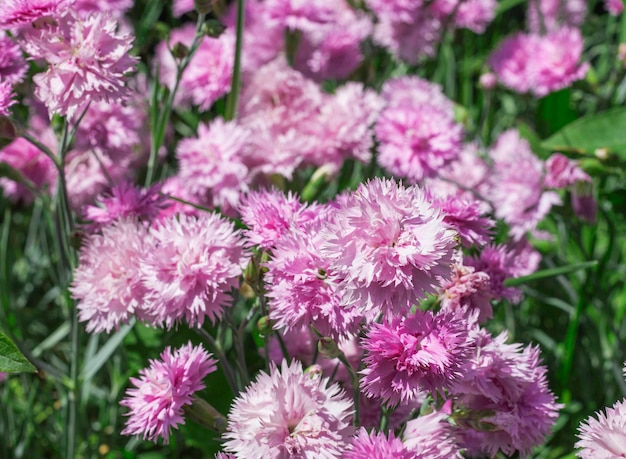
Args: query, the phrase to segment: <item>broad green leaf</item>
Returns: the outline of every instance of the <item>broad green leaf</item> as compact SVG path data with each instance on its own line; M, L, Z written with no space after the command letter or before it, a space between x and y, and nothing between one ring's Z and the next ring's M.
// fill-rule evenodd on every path
M5 334L0 332L0 371L5 372L37 372L36 368L25 358L15 345Z
M556 268L539 271L527 276L506 279L504 282L504 286L509 287L513 287L523 285L529 282L545 278L566 274L580 270L590 268L595 266L599 263L596 260L592 261L584 262Z
M583 117L569 124L544 141L542 147L555 151L572 152L582 154L593 154L599 149L605 149L610 153L614 153L626 159L626 123L626 107L619 107L597 114Z
M577 119L577 114L571 105L571 88L566 88L552 93L540 99L537 114L537 120L539 131L542 135L551 135L573 122Z

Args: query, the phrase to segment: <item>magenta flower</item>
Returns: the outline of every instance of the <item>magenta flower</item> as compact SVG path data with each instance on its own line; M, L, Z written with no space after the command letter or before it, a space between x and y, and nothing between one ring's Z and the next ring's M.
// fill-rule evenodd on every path
M89 227L91 231L96 231L100 228L113 222L113 221L125 218L133 218L139 220L145 220L150 222L156 219L162 210L168 206L164 198L159 193L159 186L154 186L148 189L143 189L138 187L127 181L123 181L113 187L108 194L101 196L95 205L86 206L83 211L85 219L89 220L93 222Z
M27 24L31 24L39 19L48 18L57 19L70 7L74 0L4 0L0 5L0 28L10 28Z
M0 81L0 116L9 116L10 114L9 108L13 105L17 103L13 98L15 97L11 83L7 81Z
M178 175L182 184L190 195L195 197L194 201L212 208L219 207L226 213L237 207L241 194L247 191L247 185L250 178L247 166L243 163L244 153L249 144L249 132L234 121L226 122L219 118L214 120L209 124L200 124L197 138L189 138L181 140L177 148L177 158L179 162L179 171Z
M269 316L274 323L274 329L296 330L303 326L314 325L319 332L337 340L342 337L346 337L357 331L361 316L356 308L343 306L335 283L330 274L330 261L319 254L324 237L320 234L320 224L310 224L305 231L299 231L295 228L278 241L272 251L273 257L265 264L269 270L265 277L270 310Z
M234 453L238 457L254 458L259 457L297 457L305 459L331 458L341 458L349 444L353 429L351 425L352 403L336 384L328 385L328 379L303 373L301 364L295 361L288 365L284 359L279 370L272 363L269 375L262 371L250 386L236 398L229 413L227 431L223 436L226 440L224 450Z
M414 314L405 318L396 318L387 324L373 324L362 344L363 348L367 351L367 356L364 360L366 367L362 372L361 389L369 397L380 398L392 406L400 404L404 405L415 400L421 391L437 392L449 387L461 377L461 368L468 356L468 322L454 314L444 313L435 315L429 311L424 312L417 310Z
M577 456L583 459L612 459L624 456L626 449L626 399L615 403L612 408L606 408L604 412L597 412L595 417L591 416L584 421L580 426L578 435L579 439L575 446L582 449L577 452Z
M239 278L247 262L247 255L243 248L239 232L235 230L232 223L216 214L204 214L197 218L186 216L172 217L164 219L150 229L150 237L147 242L141 265L143 284L147 291L144 302L143 311L146 315L146 320L155 325L164 325L169 329L176 323L184 319L190 327L201 326L207 316L213 323L222 316L223 309L231 304L230 289L239 286Z
M420 182L424 177L431 177L436 175L437 171L456 158L460 152L462 139L462 127L454 122L446 113L430 105L424 106L389 108L383 111L376 124L375 133L380 143L378 161L381 166L396 176L409 179L412 183Z
M314 32L323 26L333 21L334 15L332 4L323 0L267 0L266 5L268 18L270 22L290 30L299 30L305 32Z
M169 443L169 436L172 428L177 429L179 425L185 423L183 409L185 405L192 405L194 398L194 393L204 388L203 378L216 370L217 361L199 345L194 347L191 342L172 352L171 347L167 347L160 356L160 360L150 360L150 367L140 370L140 378L130 378L131 383L136 387L126 390L126 396L119 404L131 410L125 415L129 416L125 428L121 433L125 435L142 435L144 439L152 440L156 443L159 437L163 438L165 444Z
M0 30L0 81L8 82L13 85L17 85L23 81L28 69L28 66L23 56L20 48L11 37L7 36L5 32Z
M444 199L439 199L435 200L436 204L440 207L444 215L444 223L459 234L463 246L468 247L475 245L480 247L486 245L491 239L491 232L495 225L494 221L485 215L489 210L484 203L473 199L469 199L461 197L450 196Z
M381 95L389 107L413 107L419 105L431 105L444 112L452 119L454 116L454 104L442 91L441 86L416 76L404 76L402 77L389 79L384 84L381 93Z
M120 324L128 323L131 317L143 307L143 298L145 290L141 283L140 270L140 261L145 255L145 247L146 231L144 227L132 220L121 220L102 228L102 233L89 235L79 253L79 264L74 273L74 278L70 290L74 298L78 300L79 321L87 322L86 331L98 333L118 329Z
M115 17L121 17L133 6L134 2L133 0L75 0L74 8L82 17L96 12L109 13Z
M372 430L369 434L365 428L361 427L352 441L350 449L343 455L343 459L386 459L390 458L399 459L413 459L416 457L414 452L408 450L403 444L401 440L395 437L392 430L388 435Z
M623 0L604 0L604 5L606 9L611 15L616 16L622 13L624 9L624 5Z
M505 345L507 337L506 332L493 339L484 329L474 332L475 354L467 363L463 371L464 378L456 382L451 392L457 399L458 405L477 413L485 413L478 424L476 419L472 424L457 428L457 437L470 456L483 455L494 456L500 451L509 457L517 450L523 458L530 453L534 447L542 443L556 421L561 405L557 404L554 396L549 390L546 378L547 369L539 363L539 349L529 346L523 349L520 344Z
M492 22L496 14L497 0L466 0L459 2L454 20L456 26L469 29L476 33L480 34L484 33L487 26Z
M23 41L25 49L32 57L46 60L49 65L45 73L38 74L33 77L37 87L34 94L46 105L51 116L55 114L66 115L72 118L77 111L85 105L86 101L114 101L126 98L128 91L125 86L126 75L134 70L137 59L128 53L132 48L132 36L117 31L117 21L106 14L94 14L80 20L71 13L59 18L57 26L42 29L37 33L31 33Z
M451 425L447 422L448 414L444 410L420 416L407 422L403 435L404 446L411 451L415 455L411 457L434 459L460 459L464 456L461 455L460 448L456 443Z
M404 187L391 180L377 178L359 186L355 193L338 204L333 220L329 222L325 242L320 253L329 260L345 305L357 305L363 313L378 316L381 312L386 315L405 314L414 302L429 292L433 292L440 278L449 278L454 248L456 244L454 232L445 228L440 212L429 203L425 194L417 187Z
M561 189L573 185L577 182L592 182L591 177L579 167L577 162L568 158L560 153L553 153L547 160L545 164L546 170L545 184L547 187Z

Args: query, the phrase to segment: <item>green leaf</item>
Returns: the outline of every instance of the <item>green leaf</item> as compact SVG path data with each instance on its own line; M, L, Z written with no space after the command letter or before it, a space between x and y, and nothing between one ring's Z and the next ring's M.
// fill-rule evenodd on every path
M566 274L580 270L597 266L598 262L594 259L593 261L583 262L566 266L555 268L539 271L527 276L506 279L504 282L504 286L509 287L514 287L523 285L529 282L545 278Z
M5 372L31 372L33 373L37 371L35 367L25 358L15 345L5 334L0 332L0 371Z
M553 151L571 152L590 155L599 149L605 149L610 153L615 153L626 161L626 137L624 133L626 129L626 107L618 107L598 114L583 117L567 125L543 142L542 146Z
M126 336L131 330L135 323L135 319L131 319L130 323L122 326L119 331L115 332L109 339L103 347L97 352L95 356L86 363L81 373L81 377L85 380L90 380L97 372L109 359L114 352L115 352Z

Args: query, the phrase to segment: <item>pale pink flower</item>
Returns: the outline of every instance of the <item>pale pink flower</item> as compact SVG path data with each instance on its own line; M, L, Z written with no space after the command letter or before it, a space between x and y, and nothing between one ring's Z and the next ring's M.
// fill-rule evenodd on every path
M170 327L183 319L190 327L201 326L207 317L213 323L222 316L223 310L231 304L230 290L239 285L239 277L247 263L247 255L243 248L239 232L235 230L233 224L219 215L204 213L198 218L183 215L164 219L150 229L150 236L146 242L145 252L141 262L141 273L144 286L147 290L143 307L147 321L155 325Z
M9 108L13 105L17 103L17 101L13 100L15 96L11 82L0 80L0 116L9 116L10 114Z
M234 58L234 36L232 31L226 31L217 38L206 36L202 38L199 46L191 61L185 70L181 79L175 101L177 105L194 104L204 111L208 110L214 102L227 93L230 89ZM173 48L178 42L190 48L195 34L195 27L189 24L170 33L169 42L163 41L156 48L158 70L162 82L172 90L176 82L177 62L168 48Z
M447 164L458 157L461 149L462 135L462 127L451 119L448 114L431 105L422 105L411 107L391 107L384 110L378 120L375 127L376 136L380 143L378 161L381 166L398 177L406 178L413 183L419 182L425 177L432 177Z
M357 191L339 204L333 219L328 225L327 240L322 248L322 255L333 261L331 265L346 305L357 304L364 314L404 314L417 299L434 290L439 278L449 278L453 253L456 244L454 232L444 227L441 213L429 203L424 192L415 186L406 188L391 180L376 178L358 187Z
M226 440L224 449L240 457L297 457L305 459L324 459L341 458L349 444L353 429L351 425L352 403L336 384L329 385L327 379L313 374L304 374L300 363L295 361L290 364L283 360L280 369L271 364L269 375L261 371L253 383L235 399L229 414L227 431L223 436Z
M454 104L443 92L441 86L416 76L404 76L387 80L384 84L381 91L381 95L388 107L412 107L424 105L431 105L444 112L452 119L454 116Z
M5 382L9 375L7 372L0 372L0 382Z
M447 411L448 407L444 404L444 409L438 412L436 411L429 414L423 415L407 422L403 435L403 440L405 447L415 455L410 457L434 459L462 459L460 447L456 443L451 426L447 421L449 413Z
M475 419L470 425L462 421L457 429L457 438L470 456L496 456L499 450L508 457L518 451L522 457L528 456L534 447L542 443L552 428L558 416L558 411L562 406L556 403L554 395L549 390L546 378L547 369L539 363L539 348L529 346L523 349L520 344L505 345L507 337L506 332L493 339L485 330L478 330L474 335L475 353L464 368L464 378L456 383L452 390L452 395L456 397L458 406L476 413L485 413L479 421Z
M511 227L510 234L517 240L521 239L527 231L535 231L537 225L548 213L553 205L561 205L561 200L557 193L550 191L545 191L546 185L544 181L544 167L542 161L534 155L528 142L515 130L508 130L500 135L490 151L490 155L493 160L493 166L492 173L489 178L489 197L494 207L496 216L502 219Z
M176 153L179 164L179 176L181 183L192 196L196 197L196 201L211 208L219 207L227 213L237 206L241 194L248 190L249 170L243 162L244 153L249 144L250 133L234 121L226 122L218 117L209 124L200 124L198 128L198 137L183 139L178 145Z
M559 153L553 153L546 161L545 166L546 170L545 185L551 188L565 188L573 185L577 182L591 182L591 177L579 167L578 163Z
M626 400L616 402L612 407L607 407L604 412L601 411L596 413L597 418L592 416L588 418L580 425L578 436L579 439L575 446L582 449L575 454L582 459L612 459L620 457L624 457L624 452L626 452Z
M303 34L295 56L294 67L299 70L305 75L318 81L326 79L345 79L357 68L363 58L360 43L371 34L373 27L371 19L361 12L357 12L344 0L337 0L330 3L333 7L333 16L331 21L308 32Z
M193 204L199 205L199 203L195 202L196 198L190 194L178 176L172 176L165 180L162 185L161 192L168 197L167 200L168 207L164 209L160 212L159 218L165 218L172 217L178 214L192 215L196 216L200 216L200 209L191 205L178 201L177 199L186 201Z
M468 322L455 314L443 313L435 315L430 311L423 312L419 309L409 317L395 318L388 324L373 324L362 343L363 348L368 352L365 361L365 369L361 371L361 389L368 397L381 399L392 406L403 405L413 401L423 390L433 393L442 392L461 377L461 369L468 356Z
M332 3L322 0L266 0L266 4L268 19L273 23L291 30L299 30L305 32L311 32L328 23L333 22L334 14Z
M470 321L474 320L480 323L484 322L492 317L493 313L491 303L492 298L490 276L485 272L475 270L473 267L460 264L455 264L453 274L451 280L443 284L440 295L441 301L441 308L445 311L458 311Z
M134 185L128 181L123 181L112 187L109 193L100 196L94 205L86 206L83 211L85 219L92 222L89 226L89 231L96 231L103 226L111 223L116 220L127 218L133 218L137 220L145 220L150 222L156 219L162 210L169 205L165 202L166 198L160 195L159 185L147 189L143 189Z
M140 378L129 378L135 388L127 389L126 396L119 404L131 410L125 415L129 417L122 435L139 435L156 443L160 436L167 445L169 441L169 436L172 428L177 429L179 424L185 424L184 407L193 404L195 393L206 387L202 380L217 369L217 361L199 345L194 347L190 341L172 352L171 347L167 347L160 356L160 360L150 360L150 367L140 370Z
M464 0L459 4L454 17L455 26L469 29L476 33L481 34L485 32L487 26L492 22L496 14L497 0Z
M611 15L616 16L622 13L624 9L624 4L623 0L604 0L604 5L606 9Z
M173 0L172 11L175 17L179 17L186 13L193 11L195 9L194 0Z
M121 220L102 228L102 234L93 234L87 237L79 253L79 264L74 273L72 285L70 289L73 297L78 300L78 317L81 322L87 322L87 332L109 332L128 322L133 315L142 307L145 290L142 286L139 267L140 261L145 255L145 240L147 236L145 227L132 220Z
M38 20L46 18L57 19L66 11L67 11L75 0L3 0L0 4L0 28L11 28L27 24L29 25Z
M248 245L256 245L264 249L270 249L275 246L278 241L291 231L303 230L323 213L321 206L316 204L307 205L300 202L299 198L290 192L286 194L276 190L250 191L242 200L238 209L243 222L248 228L245 232Z
M587 11L587 2L584 0L533 0L528 2L527 19L527 25L529 30L533 33L540 34L553 31L563 26L574 27L578 27L583 24Z
M320 248L324 241L320 231L321 224L310 224L305 231L299 231L295 228L280 239L272 250L273 257L265 264L269 270L265 276L270 311L269 316L273 322L275 330L284 328L288 331L313 324L319 332L336 340L356 332L361 318L356 308L343 306L330 269L330 261L320 254Z
M38 189L50 192L54 190L57 177L57 171L52 160L31 143L25 139L20 137L15 140L0 150L0 162L6 163L19 172ZM13 181L5 177L0 177L0 186L3 190L4 195L13 201L21 201L25 203L31 203L33 198L31 191L25 185Z
M520 93L525 93L531 90L534 82L531 77L530 66L530 61L541 58L533 54L532 46L535 40L534 36L521 33L516 33L506 38L490 56L488 62L500 82L508 88Z
M395 437L392 430L388 435L372 430L369 434L365 428L361 427L352 441L350 449L343 455L343 459L387 459L391 458L398 459L415 459L415 454L407 449L399 438Z
M28 66L22 54L22 52L18 44L2 30L0 30L0 81L8 82L12 85L17 85L23 81L28 69Z
M121 17L133 6L134 2L133 0L75 0L74 8L82 17L97 12L109 13L116 17Z
M117 32L117 21L104 13L93 14L84 19L77 18L71 12L57 20L57 25L42 29L23 40L25 49L32 57L47 60L48 68L46 72L35 75L33 79L37 86L35 94L47 107L50 115L59 114L71 117L89 101L114 101L126 98L129 90L125 87L127 73L135 70L137 59L128 53L132 48L132 35Z

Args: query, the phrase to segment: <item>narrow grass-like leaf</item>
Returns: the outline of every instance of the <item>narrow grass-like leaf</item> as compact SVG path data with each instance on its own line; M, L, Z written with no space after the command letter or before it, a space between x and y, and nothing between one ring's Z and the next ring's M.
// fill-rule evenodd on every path
M121 327L119 331L112 335L106 343L95 355L95 356L86 363L80 375L83 380L90 380L108 360L122 342L126 336L131 331L136 319L132 319L130 323Z
M4 333L0 332L0 371L5 372L36 372L36 368L24 357L17 347Z
M558 276L559 275L568 274L572 272L597 266L598 262L594 260L550 269L539 271L527 276L506 279L503 284L507 287L516 287L540 279Z

